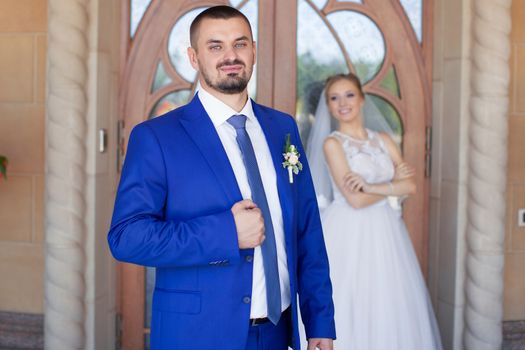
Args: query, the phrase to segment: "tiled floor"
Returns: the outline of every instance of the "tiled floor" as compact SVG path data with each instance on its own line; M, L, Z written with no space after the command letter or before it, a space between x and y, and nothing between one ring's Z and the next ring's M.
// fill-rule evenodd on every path
M525 350L525 321L510 321L503 323L503 334L504 342L501 350Z
M43 315L33 315L4 312L0 312L0 350L39 350L43 349ZM504 342L501 350L525 350L525 321L503 322L503 334Z
M4 312L0 312L0 350L39 350L43 349L43 315L35 315Z
M504 341L504 343L502 349L503 350L525 350L525 341L523 340L519 341Z

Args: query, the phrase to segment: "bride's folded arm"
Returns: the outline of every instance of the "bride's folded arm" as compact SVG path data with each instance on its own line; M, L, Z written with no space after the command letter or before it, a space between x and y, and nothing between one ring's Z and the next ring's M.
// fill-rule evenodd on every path
M363 188L364 193L372 194L388 196L395 196L397 197L415 194L416 190L416 186L415 182L413 178L409 178L385 183L375 184L366 184Z
M350 173L352 173L345 156L344 151L339 141L333 137L329 137L324 141L323 149L330 173L337 187L346 200L349 205L357 209L366 207L384 199L385 195L380 195L364 193L358 190L354 190L345 185L345 176Z
M371 184L363 190L368 193L381 194L389 196L405 196L415 194L417 189L414 176L415 172L414 168L404 161L402 154L398 146L387 133L379 133L379 135L382 139L392 161L395 167L395 173L394 178L391 182L380 184Z
M376 203L386 198L385 196L381 195L371 194L359 192L351 192L344 190L342 192L346 200L353 208L357 209L364 208L371 205Z

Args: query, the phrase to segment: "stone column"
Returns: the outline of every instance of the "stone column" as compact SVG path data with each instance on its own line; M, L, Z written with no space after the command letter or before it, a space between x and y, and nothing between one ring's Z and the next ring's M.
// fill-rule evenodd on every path
M87 69L88 47L88 0L48 0L48 31L47 115L46 124L46 222L45 226L46 244L45 289L45 348L56 350L84 349L85 343L85 307L84 303L85 289L85 221L86 149L85 145L86 131L86 112L87 106L86 89L88 77Z
M505 203L507 144L508 107L509 102L508 91L510 76L509 68L511 17L510 12L511 0L472 0L472 57L469 141L468 209L467 243L468 248L466 264L467 269L464 342L465 348L471 350L500 349L502 341L504 241L505 231Z

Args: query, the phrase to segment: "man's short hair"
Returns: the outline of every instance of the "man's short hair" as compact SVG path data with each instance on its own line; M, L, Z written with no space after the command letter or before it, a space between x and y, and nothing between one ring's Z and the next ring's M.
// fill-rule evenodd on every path
M192 47L196 49L197 40L199 28L201 23L204 19L223 19L225 20L233 18L240 18L244 20L247 24L250 29L250 34L253 41L253 36L250 23L247 17L243 13L233 7L221 5L211 7L203 11L195 18L191 24L190 29L190 42Z

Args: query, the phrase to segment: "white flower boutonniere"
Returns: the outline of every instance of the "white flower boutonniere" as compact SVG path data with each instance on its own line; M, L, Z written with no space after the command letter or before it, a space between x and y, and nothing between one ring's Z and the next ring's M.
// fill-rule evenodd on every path
M297 175L302 169L302 164L299 160L300 155L297 150L296 146L290 143L290 134L286 134L286 139L283 156L285 161L282 164L284 168L287 168L289 176L289 182L293 184L293 174Z

